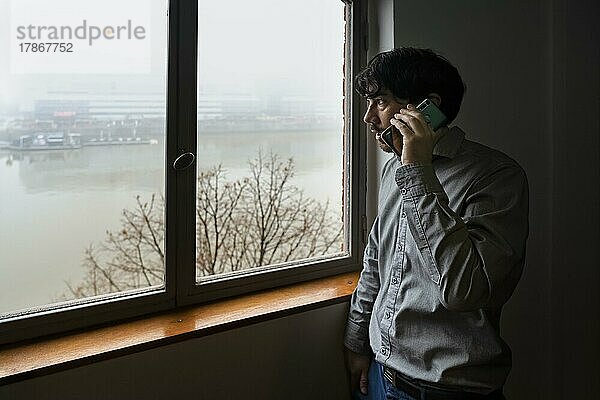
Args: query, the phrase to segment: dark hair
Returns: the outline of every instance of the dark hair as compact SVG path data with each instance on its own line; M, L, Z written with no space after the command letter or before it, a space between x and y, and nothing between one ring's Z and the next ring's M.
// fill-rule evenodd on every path
M356 87L359 94L365 97L373 97L379 95L382 89L388 89L397 99L407 99L413 104L422 100L430 93L437 93L441 98L440 110L447 116L447 124L454 120L458 113L466 87L462 80L458 71L447 59L437 54L430 49L423 49L407 47L403 47L380 53L370 60L367 67L356 76Z

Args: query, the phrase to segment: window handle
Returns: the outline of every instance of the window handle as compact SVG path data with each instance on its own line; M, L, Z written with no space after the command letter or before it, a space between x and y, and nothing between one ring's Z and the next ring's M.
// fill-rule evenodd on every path
M177 157L173 163L173 168L178 171L181 171L186 169L192 165L194 163L195 159L195 155L191 152L185 152Z

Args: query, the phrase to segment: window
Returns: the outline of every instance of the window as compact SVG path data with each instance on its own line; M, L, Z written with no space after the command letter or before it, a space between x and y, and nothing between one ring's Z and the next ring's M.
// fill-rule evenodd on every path
M0 68L0 81L7 89L0 100L0 255L0 342L6 342L334 274L356 268L362 231L359 226L364 204L357 191L362 178L358 127L350 77L353 65L364 62L360 26L352 22L360 15L359 2L258 0L250 2L139 0L120 2L22 0L0 5L10 35L0 45L8 56Z
M343 84L344 4L340 1L290 1L260 0L231 4L212 0L199 0L198 27L198 157L196 274L199 282L222 275L322 256L347 255L342 204L343 193ZM219 32L219 41L214 41L213 32Z

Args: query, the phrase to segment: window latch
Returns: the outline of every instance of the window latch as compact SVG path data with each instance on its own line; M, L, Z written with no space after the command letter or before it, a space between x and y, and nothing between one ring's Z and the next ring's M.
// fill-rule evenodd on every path
M173 168L178 171L181 171L186 169L191 166L194 162L195 160L195 156L193 153L189 152L185 152L177 157L173 163Z

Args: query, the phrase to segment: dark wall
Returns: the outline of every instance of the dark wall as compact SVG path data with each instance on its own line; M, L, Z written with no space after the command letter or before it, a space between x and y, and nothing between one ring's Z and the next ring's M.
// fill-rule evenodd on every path
M556 1L552 10L553 26L553 102L551 111L553 147L552 237L550 250L552 255L551 286L551 303L552 315L551 338L553 365L552 378L560 398L586 399L597 398L600 388L599 370L600 344L600 264L598 252L600 247L599 200L599 150L600 120L599 59L600 39L598 24L600 3L589 1Z
M0 400L180 400L184 399L205 400L258 400L349 399L349 394L344 367L341 341L348 304L338 304L209 336L95 363L85 366L0 387Z
M530 186L530 234L526 267L521 281L513 297L505 308L503 318L503 334L513 350L514 366L507 385L508 399L580 399L595 398L600 388L598 377L600 298L598 264L596 250L599 246L598 189L598 137L599 131L598 70L598 6L595 2L541 1L445 1L409 2L396 0L394 10L394 42L396 46L411 45L432 48L441 52L459 68L468 87L462 109L456 122L467 132L468 137L504 151L518 161L527 170Z

